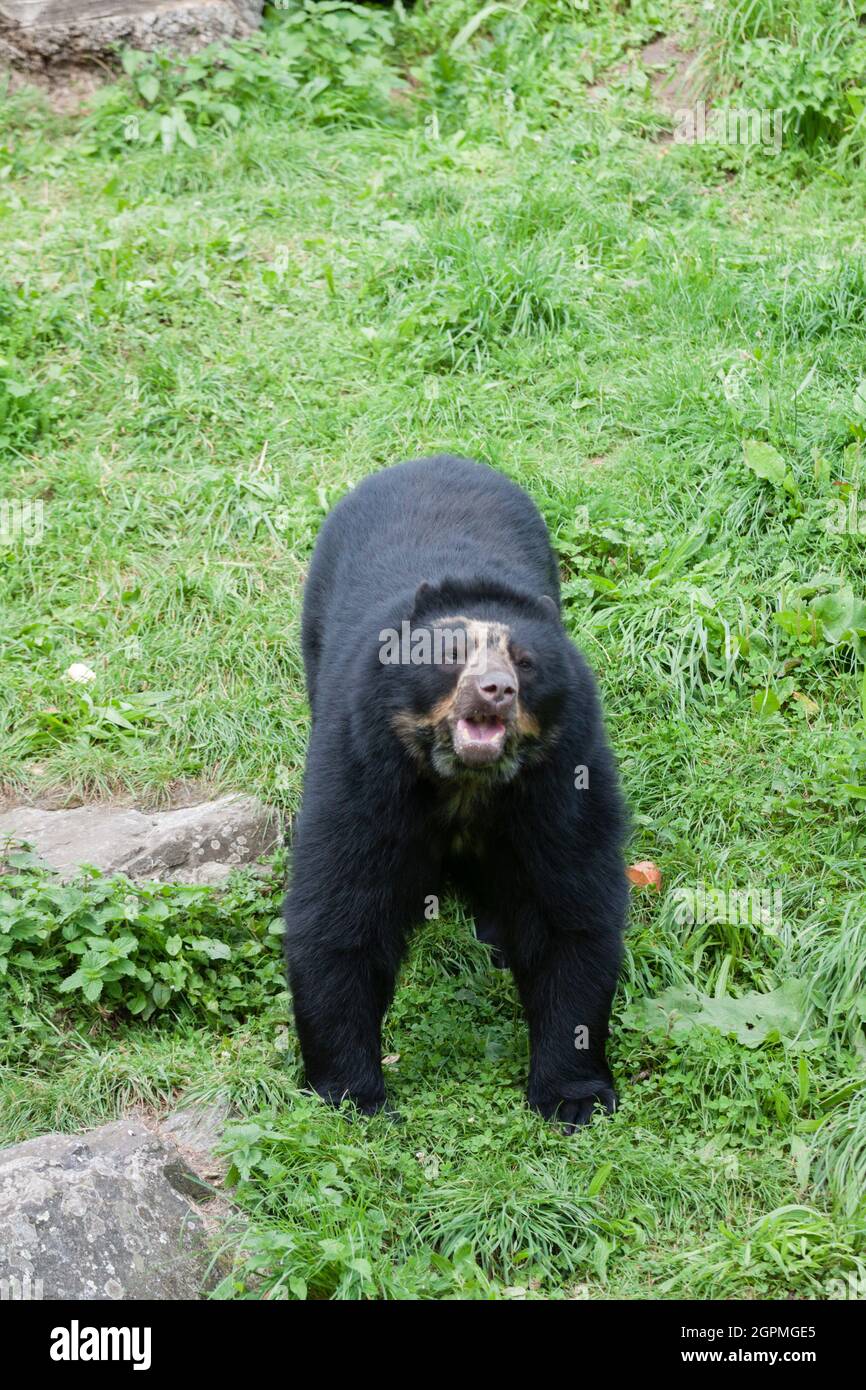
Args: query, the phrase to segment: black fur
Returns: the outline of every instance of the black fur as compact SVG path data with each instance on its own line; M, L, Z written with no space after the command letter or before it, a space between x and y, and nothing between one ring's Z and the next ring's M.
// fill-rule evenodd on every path
M453 882L475 914L480 936L513 972L530 1027L529 1104L571 1128L588 1120L596 1101L612 1110L615 1097L604 1049L618 972L628 891L621 851L625 816L593 678L560 623L557 567L543 520L531 500L513 483L484 465L449 455L400 464L366 479L335 508L322 528L308 577L303 616L303 648L313 719L302 809L296 831L285 943L297 1027L309 1085L334 1104L347 1096L365 1113L385 1103L379 1034L411 928L423 919L425 900ZM410 619L414 627L454 613L509 625L512 649L530 653L535 669L520 673L520 700L539 731L521 744L507 771L467 768L443 775L428 761L424 715L456 685L453 665L382 665L380 633ZM395 718L419 719L418 749L397 736ZM588 786L575 789L576 768L588 768ZM575 1047L578 1027L589 1030L586 1049Z

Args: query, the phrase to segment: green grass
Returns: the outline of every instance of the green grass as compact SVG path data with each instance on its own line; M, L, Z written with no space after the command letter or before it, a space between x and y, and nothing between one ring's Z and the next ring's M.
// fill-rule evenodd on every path
M864 1081L864 862L866 551L862 534L827 529L839 499L864 498L866 296L861 207L866 184L849 130L827 121L772 152L669 144L646 88L613 68L659 31L687 22L664 5L528 4L464 33L477 5L445 0L394 22L395 46L347 37L360 76L347 88L333 40L313 25L305 57L290 58L280 17L228 87L154 67L160 90L110 89L94 113L60 119L21 93L0 102L0 499L43 502L43 539L8 538L0 554L0 769L7 791L165 796L179 779L253 791L291 810L299 804L307 719L297 634L303 575L321 517L351 483L396 459L447 448L483 458L522 482L543 510L561 558L568 625L598 673L635 825L629 856L659 863L663 893L636 892L611 1054L623 1102L616 1117L568 1140L522 1108L527 1041L511 979L491 971L457 905L420 931L385 1030L390 1095L403 1120L352 1121L303 1097L283 998L245 1020L210 1020L173 1005L145 1024L53 993L52 975L23 1000L0 1075L0 1135L7 1143L47 1128L80 1129L137 1102L164 1109L180 1095L231 1098L239 1121L229 1140L237 1200L249 1220L224 1297L819 1297L866 1260ZM678 922L676 889L780 889L779 923ZM794 981L795 1014L754 1046L728 1007ZM192 138L147 144L144 116L200 86L208 101L183 105ZM789 31L789 7L769 6L706 39L729 47ZM719 1028L683 1009L696 992L733 1021ZM78 661L96 673L83 687L63 674ZM681 1004L666 1020L648 1003L660 995Z

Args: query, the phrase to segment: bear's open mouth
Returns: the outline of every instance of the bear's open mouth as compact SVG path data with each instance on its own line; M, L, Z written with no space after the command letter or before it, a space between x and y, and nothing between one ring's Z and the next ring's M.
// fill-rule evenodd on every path
M471 716L458 718L453 728L452 740L455 753L463 763L469 766L481 766L494 762L501 756L504 746L507 732L505 723L497 718L476 714Z

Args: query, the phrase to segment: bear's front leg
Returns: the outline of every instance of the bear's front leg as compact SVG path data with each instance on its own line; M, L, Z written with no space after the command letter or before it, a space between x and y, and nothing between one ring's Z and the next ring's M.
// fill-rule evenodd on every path
M610 1114L617 1101L605 1053L610 1012L617 981L620 956L619 939L614 933L594 934L591 928L564 928L527 913L520 930L516 931L509 957L528 1021L531 1053L527 1097L529 1104L546 1118L564 1125L568 1133L589 1122L596 1103Z
M294 838L290 889L285 904L284 946L296 1026L308 1085L335 1106L348 1099L364 1113L373 1113L386 1103L381 1061L381 1030L412 925L422 918L425 894L438 892L439 865L419 833L412 835L405 827L413 823L412 808L406 789L378 775L367 784L352 779L342 766L344 738L337 752L322 734L314 735L307 770L305 799Z
M371 943L345 949L314 941L319 931L293 919L289 908L286 949L295 1020L302 1053L307 1084L334 1106L348 1099L363 1113L373 1114L386 1103L381 1062L381 1024L392 997L400 953L385 954Z
M384 845L376 844L373 825L368 836L346 816L348 797L339 805L327 804L302 815L294 848L292 884L286 901L284 946L295 1019L307 1082L324 1100L336 1105L349 1099L364 1113L373 1113L385 1104L385 1093L381 1063L381 1025L392 996L410 927L422 899L416 885L393 852L391 837L384 837ZM343 848L343 862L335 862L334 845Z

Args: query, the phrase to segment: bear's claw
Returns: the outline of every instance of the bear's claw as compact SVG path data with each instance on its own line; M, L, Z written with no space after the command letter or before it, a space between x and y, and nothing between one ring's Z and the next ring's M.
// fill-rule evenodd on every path
M600 1106L606 1115L612 1114L616 1108L617 1099L615 1091L608 1085L599 1085L598 1089L584 1096L575 1098L561 1097L543 1101L530 1101L531 1106L546 1119L562 1127L567 1135L575 1134L576 1130L590 1123L596 1106Z

